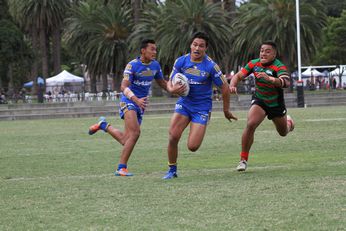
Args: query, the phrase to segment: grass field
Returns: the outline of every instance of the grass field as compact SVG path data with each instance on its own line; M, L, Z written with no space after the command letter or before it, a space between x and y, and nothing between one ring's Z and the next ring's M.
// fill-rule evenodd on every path
M134 177L116 177L112 174L117 163L121 146L101 131L93 136L87 135L87 128L98 118L68 119L0 122L0 230L267 230L346 230L346 107L326 107L324 108L289 109L289 113L297 121L295 131L284 138L277 135L271 122L267 120L258 128L249 163L248 171L241 173L234 171L239 159L241 133L245 125L246 112L235 112L241 120L230 123L223 118L221 113L214 113L202 146L198 152L194 153L189 152L186 147L187 129L180 143L179 168L179 178L164 182L161 178L167 169L167 157L166 150L170 115L154 116L146 116L142 126L142 134L129 162L129 170L134 173ZM116 118L111 118L113 125L123 126L122 120Z

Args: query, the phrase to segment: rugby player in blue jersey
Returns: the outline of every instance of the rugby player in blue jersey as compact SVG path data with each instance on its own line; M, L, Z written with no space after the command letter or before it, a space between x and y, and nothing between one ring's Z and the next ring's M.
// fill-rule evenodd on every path
M125 124L123 132L108 123L104 117L100 117L99 122L93 125L89 128L89 134L91 135L95 133L99 130L109 133L113 138L123 145L118 166L114 174L117 176L132 176L133 174L127 171L127 165L129 158L140 135L140 127L145 109L148 103L148 94L153 79L155 79L160 87L166 90L167 88L167 82L163 77L162 71L159 63L155 60L157 51L155 41L153 40L143 40L140 47L140 51L141 55L128 63L124 71L121 87L122 94L121 96L119 113ZM176 93L183 92L183 89L172 89Z
M230 111L230 99L229 86L219 67L206 53L209 39L206 33L198 32L193 35L190 46L191 52L176 59L173 69L170 75L170 80L167 84L167 90L170 92L174 91L174 87L172 83L172 79L176 73L182 73L188 78L190 89L189 94L185 97L181 96L176 103L175 111L171 119L169 131L168 156L168 161L169 169L163 179L171 179L177 177L177 168L178 144L182 134L186 127L190 124L190 130L187 145L188 149L193 152L197 151L203 141L212 108L212 103L213 83L217 86L221 88L222 94L224 115L227 120L238 120Z

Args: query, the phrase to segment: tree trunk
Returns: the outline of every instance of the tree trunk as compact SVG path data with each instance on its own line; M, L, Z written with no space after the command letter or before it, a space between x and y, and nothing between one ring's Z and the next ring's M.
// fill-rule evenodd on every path
M38 60L39 56L38 51L40 50L38 36L37 29L33 27L31 31L32 46L34 55L34 59L31 67L30 78L33 82L33 93L36 94L37 94L38 90L37 83L37 78L39 74L38 75L39 64Z
M234 0L224 0L224 10L229 13L230 17L230 22L232 22L235 17L236 5L236 1Z
M15 92L14 86L13 73L13 67L11 63L9 65L8 63L7 75L7 79L9 80L8 84L8 88L9 92Z
M45 31L44 28L41 28L40 31L40 42L42 66L42 76L45 80L48 76L49 78L49 66L48 57L47 40L47 36Z
M121 84L122 78L122 76L123 70L118 70L120 71L116 71L116 73L114 77L113 78L113 89L119 93L120 91Z
M53 62L54 74L56 75L60 73L61 71L61 34L60 27L58 27L54 29L52 39L53 37Z
M92 74L90 77L90 89L91 87L90 91L93 93L97 93L97 82L96 75Z
M132 5L133 11L134 21L136 25L139 21L140 15L140 7L141 1L139 0L132 0Z
M33 28L31 32L32 46L34 55L34 59L31 68L31 80L35 81L38 76L38 59L37 61L38 56L37 51L39 51L39 43L37 34L37 30Z
M101 79L102 77L102 91L103 95L102 93L102 98L105 98L106 96L107 91L108 93L108 75L104 73L103 72Z

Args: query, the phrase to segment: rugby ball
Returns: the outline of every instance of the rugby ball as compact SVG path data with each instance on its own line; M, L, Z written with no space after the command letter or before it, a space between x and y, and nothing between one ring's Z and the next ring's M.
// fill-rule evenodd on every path
M180 84L178 85L183 85L185 86L185 90L183 94L180 96L187 96L189 93L190 88L188 80L186 76L181 73L176 73L174 76L172 81L173 85Z

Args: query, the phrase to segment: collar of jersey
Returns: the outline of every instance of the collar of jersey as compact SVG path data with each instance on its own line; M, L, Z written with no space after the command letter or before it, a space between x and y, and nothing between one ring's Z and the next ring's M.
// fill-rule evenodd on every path
M193 63L198 63L202 63L205 57L205 54L203 57L201 61L197 61L197 62L196 61L192 61L191 56L191 52L189 56L190 56L190 61Z
M141 57L136 58L144 65L149 65L153 62L151 61L148 63L146 63L142 62Z

